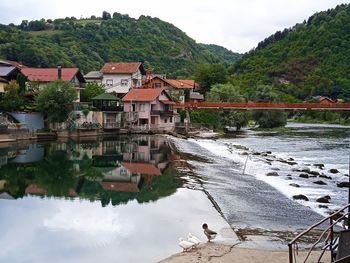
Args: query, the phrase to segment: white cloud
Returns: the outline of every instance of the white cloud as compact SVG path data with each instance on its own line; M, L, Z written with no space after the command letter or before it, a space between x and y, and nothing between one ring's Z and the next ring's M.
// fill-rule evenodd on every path
M74 0L53 0L49 1L43 0L18 0L16 1L4 1L0 3L0 9L3 15L0 19L0 23L19 23L24 19L56 18L69 16L82 17L87 17L91 15L101 15L104 10L111 13L118 12L137 18L141 15L150 15L172 23L181 29L198 42L219 44L234 51L245 52L257 45L257 43L278 30L282 30L306 19L314 13L334 7L338 4L347 2L343 0L264 0L219 0L215 1L209 0L181 0L173 1L151 0L147 1L137 0L120 1L114 0Z

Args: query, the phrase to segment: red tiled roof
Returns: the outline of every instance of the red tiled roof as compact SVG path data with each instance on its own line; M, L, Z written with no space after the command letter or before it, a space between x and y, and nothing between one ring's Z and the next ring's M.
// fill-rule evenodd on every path
M123 97L122 101L126 102L131 101L143 101L150 102L155 100L160 96L164 89L158 88L160 89L147 88L149 89L134 89L136 88L132 89Z
M160 169L159 169L153 165L148 163L134 163L122 162L122 166L129 170L132 173L148 175L160 176L161 174L161 173Z
M132 192L134 193L139 192L139 188L138 188L137 184L129 182L100 182L100 184L103 188L104 189L108 191L113 191L128 192Z
M58 69L56 68L24 68L20 71L28 78L29 81L48 82L54 81L58 79ZM61 79L64 81L70 81L75 77L79 70L78 68L62 68L62 75Z
M112 62L110 63L106 63L102 68L100 71L101 73L108 74L131 74L135 72L139 69L142 64L139 62Z
M168 82L170 85L176 88L181 89L194 89L196 84L194 80L182 80L168 79L164 79L164 81Z
M26 195L27 194L38 195L45 195L47 194L47 190L42 188L39 186L35 184L29 184L25 190ZM77 195L76 191L73 189L69 189L69 191L68 195L71 197L76 197Z

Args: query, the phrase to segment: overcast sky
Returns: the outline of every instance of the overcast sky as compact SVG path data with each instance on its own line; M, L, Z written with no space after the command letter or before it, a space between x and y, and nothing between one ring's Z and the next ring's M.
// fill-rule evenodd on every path
M7 24L12 23L19 24L22 20L57 18L74 16L78 18L94 15L101 16L103 9L111 13L117 12L137 18L142 14L160 18L177 26L198 42L222 45L230 50L243 53L255 47L257 43L278 30L282 30L306 19L314 13L318 11L326 10L342 3L346 3L350 1L332 0L177 0L171 1L165 0L52 0L17 0L13 1L0 1L1 14L0 23Z

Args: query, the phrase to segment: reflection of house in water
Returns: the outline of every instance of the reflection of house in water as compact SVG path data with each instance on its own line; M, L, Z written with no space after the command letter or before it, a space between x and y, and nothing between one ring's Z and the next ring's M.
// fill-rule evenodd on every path
M10 162L17 163L30 163L37 162L41 161L44 157L44 147L40 145L36 144L30 144L29 146L24 149L22 149L19 151L16 152L18 153L17 156Z
M149 163L154 165L161 170L165 169L168 164L170 150L167 144L166 137L161 137L141 136L136 138L132 142L133 146L125 147L129 149L123 153L124 161L140 162Z
M44 196L48 194L47 190L35 184L31 184L26 187L25 192L27 194L40 196ZM77 197L78 195L74 189L69 189L68 194L69 197Z
M156 167L152 164L148 163L140 163L122 162L120 166L114 169L108 170L110 171L103 172L103 179L100 183L103 188L108 191L133 192L139 192L142 184L149 186L152 184L152 180L154 176L161 176L161 171Z
M27 143L11 145L10 147L5 148L1 149L0 156L0 167L4 166L9 163L16 163L21 164L38 162L42 160L44 157L44 152L45 154L44 148L40 145L35 144L31 144Z
M5 190L5 186L6 180L0 180L0 199L12 200L14 199L9 193L5 192L2 192Z

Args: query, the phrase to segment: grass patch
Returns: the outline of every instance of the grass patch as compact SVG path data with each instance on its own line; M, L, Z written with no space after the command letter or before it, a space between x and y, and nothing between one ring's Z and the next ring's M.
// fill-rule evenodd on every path
M28 31L28 33L34 36L42 36L47 35L45 36L50 36L58 34L60 34L64 31L58 30L44 30L40 31Z
M90 24L90 23L99 25L101 24L101 20L97 19L83 19L75 21L76 24L79 24L85 26L86 24Z

